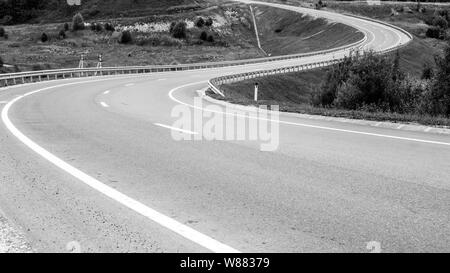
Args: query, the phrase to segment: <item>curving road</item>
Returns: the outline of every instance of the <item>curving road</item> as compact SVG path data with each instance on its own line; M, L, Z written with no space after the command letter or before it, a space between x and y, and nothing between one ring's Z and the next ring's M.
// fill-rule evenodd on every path
M450 136L379 128L321 119L308 119L297 115L281 114L279 124L279 148L272 152L262 152L258 141L174 141L171 128L176 119L170 113L178 105L190 106L208 80L216 76L337 58L348 52L343 52L299 59L227 68L76 80L68 80L21 86L0 91L0 105L3 121L0 126L0 207L13 224L22 229L36 252L64 252L68 242L78 241L82 251L130 252L367 252L367 241L381 242L383 252L450 251ZM377 23L327 12L266 3L273 6L325 17L357 27L367 35L363 48L382 50L408 42L408 36L400 31ZM223 106L203 100L203 107L219 112L223 111ZM198 133L193 127L192 132L183 132L184 136Z

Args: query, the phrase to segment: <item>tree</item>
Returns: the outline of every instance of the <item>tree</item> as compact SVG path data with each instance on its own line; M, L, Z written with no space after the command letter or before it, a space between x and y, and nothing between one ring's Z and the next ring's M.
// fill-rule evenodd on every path
M207 32L206 31L202 31L201 35L200 36L200 40L205 41L207 40L208 36Z
M2 27L0 27L0 37L4 37L6 33L4 28Z
M436 58L437 69L432 88L431 96L432 104L432 112L435 114L440 114L444 115L448 117L450 116L450 39L444 53L444 57L441 58L439 57Z
M401 70L400 67L400 63L401 57L400 59L400 54L399 50L397 50L394 59L392 69L392 78L394 82L401 80L404 78L404 74Z
M41 41L44 43L48 41L48 35L46 33L42 33L41 37Z
M66 34L65 30L60 30L59 35L58 34L59 39L66 39Z
M421 78L425 80L429 80L433 78L434 76L434 69L431 64L427 62L428 63L425 63L422 70L422 74Z
M177 22L173 28L172 34L174 38L181 39L186 38L187 34L186 35L187 29L187 27L185 22Z
M68 32L70 27L68 23L65 23L63 28L65 32L66 31L67 33L67 30Z
M444 30L446 30L448 27L448 23L446 19L442 16L435 16L432 23L433 25L438 27Z
M115 27L110 23L105 23L105 26L104 27L106 31L113 31L111 32L115 31Z
M0 55L0 68L3 67L4 63L2 58L1 57Z
M81 14L82 13L78 13L73 17L72 26L73 31L83 30L85 29L85 25L83 17Z
M205 24L205 20L201 17L198 17L195 22L195 24L198 28L202 28Z
M123 31L121 36L119 40L120 43L125 44L131 43L133 40L132 35L130 31Z
M210 16L205 22L205 26L210 27L213 25L213 20Z

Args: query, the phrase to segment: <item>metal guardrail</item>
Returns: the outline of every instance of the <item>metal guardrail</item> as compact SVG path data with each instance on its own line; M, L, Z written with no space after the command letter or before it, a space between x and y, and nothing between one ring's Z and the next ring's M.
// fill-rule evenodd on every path
M337 59L311 63L294 66L273 69L267 70L262 70L253 72L236 74L219 77L209 80L208 84L211 90L217 94L219 94L224 97L225 96L222 90L220 90L220 85L231 83L268 76L270 75L283 74L302 71L309 70L326 67L332 65L342 62L345 58L341 58ZM402 32L410 38L409 42L387 49L383 51L377 52L377 54L388 54L398 50L399 49L404 47L412 41L413 37L410 33L404 30L399 27L380 21L373 19L360 16L348 15L358 18L365 19L379 23L396 29Z
M313 56L326 54L350 48L356 47L363 44L367 39L367 35L364 38L354 43L337 48L307 53L295 54L281 56L242 60L207 63L181 64L183 65L144 66L116 67L74 69L68 69L50 70L23 72L4 74L0 74L0 87L29 83L70 78L89 77L96 76L113 75L130 74L149 73L166 72L192 70L226 67L278 61L296 59Z

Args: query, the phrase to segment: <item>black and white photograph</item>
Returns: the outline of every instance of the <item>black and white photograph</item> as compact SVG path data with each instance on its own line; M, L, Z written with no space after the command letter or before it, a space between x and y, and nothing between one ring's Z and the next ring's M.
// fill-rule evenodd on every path
M166 266L167 272L283 272L279 266L299 259L299 254L335 254L450 253L450 0L431 1L247 0L0 0L0 260L7 254L143 254Z

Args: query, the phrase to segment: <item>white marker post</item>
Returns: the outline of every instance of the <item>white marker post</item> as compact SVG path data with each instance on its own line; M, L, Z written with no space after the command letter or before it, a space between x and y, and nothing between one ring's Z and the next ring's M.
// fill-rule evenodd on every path
M259 87L258 83L255 83L254 97L254 101L257 102L258 100L258 91Z

